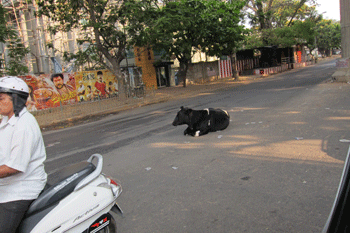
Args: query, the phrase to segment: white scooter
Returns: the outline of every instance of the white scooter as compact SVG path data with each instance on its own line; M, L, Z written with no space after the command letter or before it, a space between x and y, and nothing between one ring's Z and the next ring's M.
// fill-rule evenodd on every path
M116 232L116 224L114 219L110 212L123 213L116 201L122 190L121 186L110 178L101 173L102 171L103 159L100 154L94 154L86 161L65 168L48 176L48 185L35 201L31 205L20 225L19 232L28 233L59 233L64 232L79 233ZM97 161L96 167L91 161L96 157Z

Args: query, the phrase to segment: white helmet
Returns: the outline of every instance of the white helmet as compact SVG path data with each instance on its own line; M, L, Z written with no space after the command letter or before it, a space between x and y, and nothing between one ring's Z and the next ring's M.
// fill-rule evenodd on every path
M11 76L6 76L8 77L4 77L0 78L0 92L13 93L25 95L28 95L29 93L29 89L27 84L21 79L17 77Z
M1 77L0 80L0 93L6 93L12 96L13 106L14 112L16 117L18 117L21 110L25 107L27 99L29 95L29 88L27 84L21 79L17 77L12 76L8 76L6 77Z

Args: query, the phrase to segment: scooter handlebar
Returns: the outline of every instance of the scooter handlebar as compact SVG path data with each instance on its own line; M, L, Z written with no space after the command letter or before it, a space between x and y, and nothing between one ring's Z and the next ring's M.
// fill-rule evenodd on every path
M102 171L103 163L103 158L101 154L93 154L87 161L91 163L95 157L97 160L97 164L95 170L90 174L78 183L74 190L75 191L79 190L80 189L89 183L100 175Z

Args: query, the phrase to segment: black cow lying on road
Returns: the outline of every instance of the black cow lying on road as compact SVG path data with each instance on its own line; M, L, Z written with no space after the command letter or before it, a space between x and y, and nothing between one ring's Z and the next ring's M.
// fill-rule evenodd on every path
M181 107L181 110L177 114L172 124L174 126L186 124L188 125L188 128L184 131L184 135L199 136L207 134L209 132L213 132L226 129L228 127L230 120L230 116L226 111L219 109L215 109L211 108L202 110L194 110L187 108Z

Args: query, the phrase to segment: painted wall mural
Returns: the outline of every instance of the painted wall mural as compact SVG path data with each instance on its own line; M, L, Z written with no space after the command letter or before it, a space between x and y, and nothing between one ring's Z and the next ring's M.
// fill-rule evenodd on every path
M33 75L19 76L21 78L29 85L30 93L27 103L27 110L32 111L53 108L64 105L87 101L94 101L118 96L118 82L115 76L109 70L101 70L97 71L87 71L71 73L44 74L37 76ZM141 68L137 67L129 67L130 81L131 79L129 86L133 87L138 86L141 81L142 83L142 75Z

